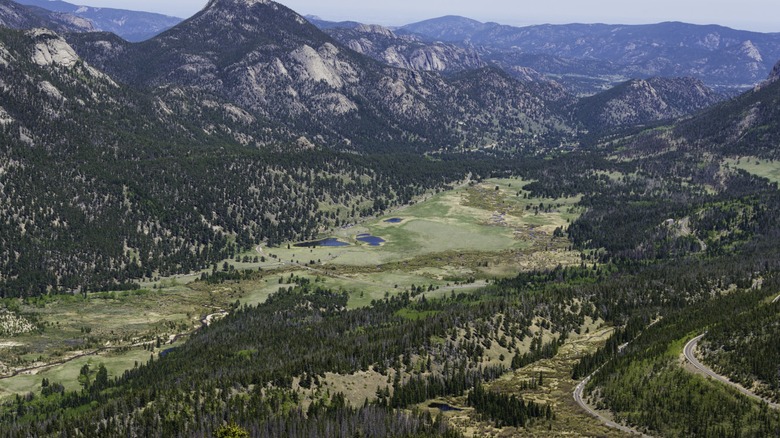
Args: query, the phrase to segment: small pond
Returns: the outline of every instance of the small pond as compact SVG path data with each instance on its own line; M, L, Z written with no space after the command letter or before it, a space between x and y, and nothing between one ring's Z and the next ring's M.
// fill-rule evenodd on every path
M370 235L371 234L361 234L357 236L357 240L368 244L371 246L380 246L381 244L386 242L385 240L379 237Z
M403 219L401 218L392 218L384 221L384 222L389 223L399 223L403 221Z
M439 409L439 410L443 412L454 411L462 411L462 409L454 407L448 404L444 403L438 403L434 402L429 404L429 408Z
M175 351L178 347L170 347L172 348L168 348L160 352L159 357L162 358Z
M304 242L295 244L294 246L300 248L326 247L338 247L349 246L349 243L343 242L335 238L328 238L316 241Z

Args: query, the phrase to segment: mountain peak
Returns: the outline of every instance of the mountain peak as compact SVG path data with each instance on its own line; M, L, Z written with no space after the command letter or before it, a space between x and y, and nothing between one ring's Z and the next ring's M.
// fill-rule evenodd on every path
M377 25L365 24L361 24L354 29L358 32L368 34L377 34L393 38L396 36L390 29L383 26Z
M211 0L207 6L207 8L212 7L218 5L225 5L229 4L234 5L245 6L250 7L259 4L267 5L273 3L269 0Z
M268 0L210 0L204 9L189 19L158 36L146 42L144 50L162 50L172 53L184 52L216 55L217 65L233 62L236 58L262 47L269 49L284 47L294 49L306 44L316 47L330 39L297 13L278 3Z
M210 0L205 8L188 21L199 27L203 27L204 30L214 25L226 24L236 31L249 35L253 34L263 34L272 35L282 29L293 30L288 26L293 25L298 31L301 25L311 25L306 19L283 5L270 0Z

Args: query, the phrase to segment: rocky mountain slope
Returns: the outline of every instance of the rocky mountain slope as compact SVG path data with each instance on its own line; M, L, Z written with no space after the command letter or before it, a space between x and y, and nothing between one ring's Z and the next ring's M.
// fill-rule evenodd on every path
M0 0L0 26L16 29L46 28L60 32L86 32L95 30L92 22L83 18L70 14L59 12L53 12L45 9L34 7L27 7L10 0Z
M391 66L419 71L435 71L447 73L451 73L480 68L488 66L474 50L464 48L451 44L434 42L430 43L423 42L420 38L412 35L398 36L389 29L381 26L373 25L360 25L353 27L331 27L324 29L328 34L347 47L357 52L371 57Z
M390 66L418 71L434 71L449 74L484 68L492 64L482 60L478 52L471 48L463 47L453 44L434 41L426 41L421 37L410 34L398 34L387 28L375 25L368 25L352 22L335 23L309 18L311 22L323 30L346 47ZM534 91L536 95L542 99L555 102L563 100L569 101L573 98L559 83L531 68L506 65L502 69Z
M749 155L767 155L775 158L780 157L780 105L780 81L774 80L777 76L770 76L769 80L756 87L752 90L734 99L714 107L689 121L681 123L677 126L675 133L682 138L690 147L720 150L731 153Z
M780 79L780 62L778 62L773 68L769 76L768 81L773 82L779 79Z
M621 105L631 111L612 109L609 117L570 118L569 111L577 100L566 87L530 68L499 63L515 80L486 67L476 51L447 43L427 43L419 37L399 35L385 28L351 23L321 24L331 35L321 32L293 11L271 2L246 3L235 0L212 1L200 14L153 39L134 45L108 33L73 34L68 37L81 56L122 83L151 90L156 97L154 105L158 112L185 114L189 120L203 123L210 134L226 135L239 144L267 147L283 143L305 148L317 145L341 148L389 148L408 147L431 150L486 146L512 149L567 142L583 122L590 130L648 123L690 113L708 103L702 102L677 105L670 111L664 102L652 102L637 93L621 96ZM700 84L686 83L692 90L678 90L680 95L694 96ZM214 114L221 114L222 123L215 123ZM574 75L584 76L571 66Z
M202 269L260 241L270 244L311 238L323 227L334 227L380 210L465 175L460 163L434 164L420 157L399 155L377 158L310 148L303 150L280 135L273 140L278 147L261 150L242 146L236 137L244 130L260 137L274 132L274 127L264 126L233 105L173 91L163 98L119 83L81 59L65 39L46 29L19 31L0 27L0 256L0 297L38 295L47 293L126 288L131 280ZM340 215L319 208L322 202L340 209Z
M459 17L444 17L404 26L399 32L407 32L423 36L429 40L449 42L477 49L484 59L502 64L528 66L547 74L565 76L571 81L576 81L571 66L597 85L614 84L616 80L657 76L674 77L696 77L711 87L725 91L748 88L764 79L776 59L780 59L780 34L767 34L736 30L720 26L704 26L673 22L650 25L614 25L592 24L550 25L519 27L479 22ZM576 82L586 91L596 91L595 86L587 87L588 82Z
M278 130L303 135L303 142L339 147L397 148L403 145L433 149L460 147L465 142L489 143L514 141L531 145L540 142L542 133L550 134L550 138L569 135L572 131L560 118L548 102L523 83L505 78L507 105L526 109L523 116L505 120L506 124L479 127L466 123L465 119L490 118L491 109L477 105L473 97L441 75L390 67L348 49L288 8L270 1L213 0L199 14L157 37L138 44L125 44L104 34L79 36L73 41L81 55L122 82L155 90L163 100L180 94L201 96L200 101L213 100L233 105L244 119L261 120ZM490 73L484 78L479 73L467 77L477 89L482 81L491 85L495 75ZM534 134L518 135L519 129L528 127L529 122L534 126ZM257 138L248 138L246 144L257 143Z
M698 112L721 101L723 97L704 85L701 81L691 78L652 78L645 80L631 80L602 93L582 99L578 102L576 111L578 119L591 129L597 130L640 125L665 120L675 119Z
M622 144L627 154L636 155L656 154L665 151L673 150L678 151L687 150L699 154L703 152L708 153L749 156L759 156L775 159L780 157L780 83L772 77L740 96L715 105L690 118L668 125L668 129L652 130L627 138Z
M18 0L19 4L33 6L54 12L81 18L91 22L94 30L114 33L129 41L141 41L152 37L180 23L183 19L160 14L109 8L100 8L77 5L57 0Z
M535 95L549 102L559 102L561 107L570 106L574 108L575 118L590 130L605 130L646 124L690 115L720 101L722 97L698 80L691 78L651 78L647 80L632 80L590 97L576 99L564 86L530 68L518 66L524 61L529 62L534 55L516 57L517 63L494 62L534 91ZM467 71L488 64L480 59L477 49L463 48L451 43L429 42L414 34L397 34L387 28L353 23L332 23L319 20L316 23L330 35L349 48L392 66L420 71ZM581 65L564 65L560 63L555 67L567 69L568 74L582 75ZM606 71L611 64L595 62L592 71ZM500 102L485 103L485 107L501 108ZM546 55L538 55L547 59L554 58ZM463 63L464 59L474 61Z

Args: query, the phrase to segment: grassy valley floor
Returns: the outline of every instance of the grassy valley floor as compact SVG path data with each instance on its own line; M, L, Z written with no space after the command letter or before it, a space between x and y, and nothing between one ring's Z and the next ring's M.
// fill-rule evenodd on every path
M496 278L511 277L521 271L575 265L581 262L580 253L571 251L567 239L554 236L556 228L563 227L579 216L578 198L557 199L535 198L521 188L528 182L518 179L493 179L461 185L453 190L429 195L413 204L361 223L331 231L322 236L337 238L347 246L298 248L295 241L276 248L259 246L219 265L220 271L226 263L230 270L258 272L246 280L212 284L198 280L205 271L143 284L144 290L88 294L84 296L57 296L9 302L14 316L30 322L34 330L23 333L8 333L0 338L0 399L29 392L37 392L44 378L61 383L68 389L77 389L80 369L87 363L93 371L101 363L107 367L110 376L116 376L175 345L201 326L206 316L228 310L236 302L253 305L264 302L267 297L292 283L293 279L317 282L330 289L348 291L350 308L370 305L371 301L406 292L418 297L433 298L455 293L477 290ZM379 246L372 246L357 239L366 233L384 240Z

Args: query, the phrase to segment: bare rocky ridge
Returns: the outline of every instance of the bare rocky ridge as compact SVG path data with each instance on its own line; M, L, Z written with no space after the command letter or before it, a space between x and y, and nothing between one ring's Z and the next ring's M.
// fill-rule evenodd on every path
M389 29L381 26L371 25L360 25L352 28L332 28L324 30L331 36L354 51L373 58L390 66L420 71L433 71L451 73L486 67L487 63L483 61L475 50L459 47L453 44L449 44L436 42L430 43L423 42L419 37L409 35L403 36L398 36Z
M377 148L401 146L429 151L464 147L533 148L567 143L583 125L589 130L649 123L690 114L712 103L700 83L676 81L674 91L658 82L649 84L594 98L605 106L573 118L569 109L584 107L565 86L520 63L501 65L508 75L488 66L475 49L448 43L428 42L416 36L396 33L386 28L349 23L331 26L318 21L331 35L322 32L304 18L281 5L268 1L212 0L203 11L178 26L150 40L134 45L110 33L74 33L66 36L78 54L94 66L93 76L104 70L119 82L150 91L155 95L153 109L159 118L179 114L202 127L208 135L225 135L239 144L274 148L284 143L297 147ZM46 45L36 48L35 61L41 65L56 62L74 63L75 53ZM38 89L55 97L54 88L43 84ZM192 131L179 121L173 121L176 130ZM18 11L32 16L28 7Z
M135 45L108 33L70 34L67 38L76 50L55 34L37 31L33 60L39 65L74 66L80 56L98 69L87 66L92 76L100 76L104 70L118 81L154 92L153 109L159 118L179 114L201 125L208 135L225 135L240 144L265 147L287 143L296 147L380 148L392 145L435 150L465 147L528 148L566 143L582 126L591 131L652 123L691 114L718 101L719 97L702 83L692 79L654 79L629 81L605 93L578 101L565 87L528 67L505 65L508 74L494 68L486 68L476 51L447 43L428 43L418 37L400 34L383 27L351 24L345 27L328 27L329 36L292 11L272 1L212 0L203 11L166 33ZM41 83L37 89L59 100L65 99L52 84ZM174 121L175 129L189 131L181 121Z
M52 65L69 68L74 66L79 60L78 55L67 42L54 33L45 29L35 29L28 32L28 35L32 37L36 42L32 59L37 65L42 66Z

